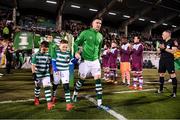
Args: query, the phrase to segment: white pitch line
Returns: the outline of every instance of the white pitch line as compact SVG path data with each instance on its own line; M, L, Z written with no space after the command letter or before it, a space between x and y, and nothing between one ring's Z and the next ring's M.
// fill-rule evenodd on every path
M147 84L151 84L156 83L154 84L158 83L157 84L160 82L144 82Z
M1 101L0 104L11 103L20 103L27 102L34 101L34 99L28 99L24 100L18 100L12 101L14 100L5 101ZM137 91L139 90L126 91L116 92L111 92L116 94L117 92L118 94L129 93L139 92L148 91L153 91L157 89L144 89L146 90ZM40 98L40 100L45 100L45 98Z
M106 110L105 108L101 108L104 110L119 120L127 120L125 117L111 109ZM97 103L95 99L91 97L89 96L91 95L88 95L84 96L86 99L88 99L88 100L96 105L97 105Z
M108 110L104 108L101 108L119 120L127 120L124 116L118 113L111 109L108 109ZM29 99L25 100L19 100L11 101L13 100L5 101L1 101L0 104L13 103L17 103L30 102L35 100L33 99ZM146 90L136 91L138 90L127 91L115 92L111 92L116 94L131 93L140 92L149 91L153 91L157 89L144 89ZM91 97L89 96L91 95L88 95L84 96L86 99L88 99L88 100L96 105L97 105L97 103L95 99ZM45 100L45 98L40 98L40 100Z
M158 89L145 89L143 90L135 90L127 91L115 92L111 92L113 93L117 93L121 94L126 93L130 93L141 92L150 91L154 91Z
M160 84L160 82L144 82L147 84ZM171 83L167 81L168 82L164 82L164 84Z
M17 103L30 102L35 100L33 99L28 99L24 100L19 100L11 101L13 100L5 101L1 101L0 104L13 103ZM45 100L45 98L41 98L38 100Z

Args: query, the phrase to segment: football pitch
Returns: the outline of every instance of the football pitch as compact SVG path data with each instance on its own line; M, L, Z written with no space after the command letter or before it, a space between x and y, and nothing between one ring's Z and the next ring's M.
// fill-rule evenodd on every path
M175 98L170 98L169 96L172 90L172 85L168 80L169 76L166 74L166 82L163 94L156 94L155 92L159 86L158 83L158 77L157 70L153 69L144 69L143 75L144 79L144 87L142 91L134 90L136 91L129 90L127 86L110 84L103 81L103 104L110 107L110 110L97 109L96 104L94 100L96 99L95 92L95 85L93 80L87 79L84 85L81 89L79 94L78 101L74 103L75 107L72 111L67 112L65 109L65 102L63 90L61 85L59 85L58 90L58 101L55 106L53 110L48 111L46 107L46 100L42 99L39 106L34 106L33 102L34 94L34 84L30 70L14 70L12 74L7 75L0 77L0 119L121 119L121 117L128 119L180 119L180 89L179 85L180 75L180 71L177 71L178 88L177 97ZM44 98L44 91L42 87L41 92L41 98ZM75 79L78 79L77 72L75 73ZM4 73L4 70L0 68L0 73ZM71 88L71 95L73 91L73 88ZM121 77L118 77L119 82Z

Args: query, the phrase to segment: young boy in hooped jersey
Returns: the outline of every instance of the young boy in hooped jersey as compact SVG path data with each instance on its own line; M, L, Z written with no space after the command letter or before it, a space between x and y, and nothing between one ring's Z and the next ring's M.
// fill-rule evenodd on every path
M133 82L133 86L128 87L131 89L135 89L142 90L143 88L143 78L142 74L143 60L143 46L140 42L140 36L134 36L134 45L133 43L131 50L132 48L131 52L132 58L132 66ZM140 86L137 86L138 85Z
M44 90L45 94L45 96L47 103L47 109L50 110L52 109L54 105L51 101L51 84L50 80L51 66L51 58L48 52L49 43L46 41L41 42L40 51L34 54L33 53L32 62L32 67L33 79L35 83L35 87L34 91L35 95L34 103L36 106L39 105L40 86L43 85Z
M57 55L53 56L52 60L52 64L54 73L53 90L53 94L52 101L54 104L56 101L56 96L58 84L59 84L61 79L63 86L63 87L65 94L65 99L67 104L66 105L66 110L69 111L74 107L72 103L71 102L70 90L69 85L69 65L71 57L71 55L70 51L67 51L68 47L68 41L64 40L61 40L60 43L59 48L60 49L56 50L56 54Z

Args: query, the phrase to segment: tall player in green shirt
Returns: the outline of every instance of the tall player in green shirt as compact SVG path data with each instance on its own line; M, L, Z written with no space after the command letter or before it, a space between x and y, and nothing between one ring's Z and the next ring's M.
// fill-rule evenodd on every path
M95 83L95 87L97 98L97 104L99 108L102 104L102 93L101 74L101 69L99 60L100 56L101 46L102 48L103 37L101 33L99 31L101 27L102 21L100 18L94 18L92 22L92 26L91 28L80 33L80 34L78 37L75 41L74 46L75 57L78 59L84 60L80 63L79 68L79 72L80 78L76 83L72 99L75 103L77 100L77 98L78 92L83 84L85 80L86 77L90 76L90 75L94 77ZM81 54L78 50L79 45L80 46L82 46L82 51Z

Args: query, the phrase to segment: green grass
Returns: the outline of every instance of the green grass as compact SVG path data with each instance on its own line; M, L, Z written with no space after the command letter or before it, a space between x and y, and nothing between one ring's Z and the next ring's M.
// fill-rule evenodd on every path
M112 92L128 91L127 87L119 85L108 84L103 81L103 93L104 91L103 99L103 103L111 107L115 111L120 114L129 119L180 119L180 97L178 96L174 99L169 97L172 87L169 83L165 85L165 90L162 95L158 95L153 92L155 91L133 93L113 94ZM63 97L63 91L61 86L59 86L58 91L58 102L55 107L52 111L46 111L46 103L43 99L38 107L33 105L33 102L13 103L8 103L0 104L0 119L116 119L106 112L102 110L98 110L94 104L84 98L80 98L78 102L75 105L75 109L69 112L65 111L65 101ZM4 76L0 78L0 102L3 101L13 100L33 99L34 97L33 88L34 90L34 84L31 78L31 74L30 70L14 70L12 74ZM94 80L88 79L85 84L80 91L80 95L87 94L93 95L95 99ZM145 69L143 74L145 81L158 81L158 77L157 70L150 69L152 70ZM145 84L144 87L145 89L154 88L158 88L158 84ZM177 71L177 79L180 80L180 71ZM44 96L42 88L41 93L41 97ZM178 85L178 93L180 93L180 89ZM0 69L1 74L4 70ZM168 75L166 75L166 79L168 79ZM77 73L75 77L77 78ZM117 79L120 81L120 78Z

